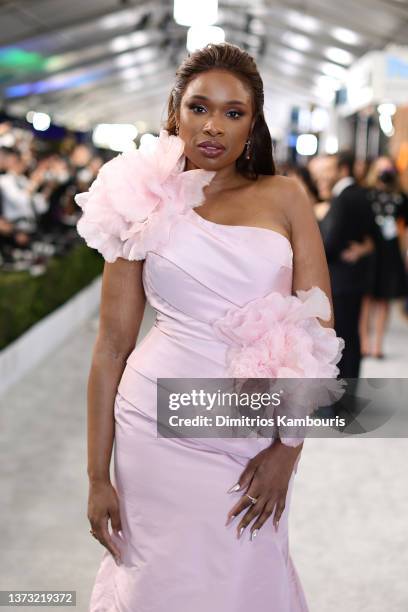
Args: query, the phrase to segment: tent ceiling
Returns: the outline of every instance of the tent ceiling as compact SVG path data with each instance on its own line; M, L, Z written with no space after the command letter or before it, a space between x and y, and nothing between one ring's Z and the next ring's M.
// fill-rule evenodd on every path
M175 69L186 54L185 45L186 29L174 23L172 16L173 4L171 0L152 1L124 0L8 0L0 2L0 95L5 108L11 112L24 114L27 110L42 110L50 113L56 122L84 129L100 122L145 120L153 129L164 112ZM388 43L406 44L408 29L408 0L344 0L340 3L335 0L219 0L219 25L224 28L227 40L245 48L256 58L262 74L267 95L277 94L301 101L319 102L319 77L337 76L351 60L373 49L383 49Z

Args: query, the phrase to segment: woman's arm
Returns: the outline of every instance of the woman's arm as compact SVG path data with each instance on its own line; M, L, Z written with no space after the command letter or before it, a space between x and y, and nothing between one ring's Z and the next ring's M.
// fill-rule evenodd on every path
M114 436L114 418L113 409L116 392L129 354L135 346L144 312L146 300L142 280L143 261L130 261L120 258L113 263L105 263L103 275L99 327L97 338L94 348L88 383L88 474L90 481L110 482L109 470Z
M330 302L331 310L331 317L329 321L318 320L325 327L333 327L334 319L330 277L323 242L313 209L303 188L293 181L287 183L288 192L285 199L287 204L286 212L291 233L291 240L294 256L293 281L292 288L293 294L298 290L307 290L314 286L319 287L327 296Z

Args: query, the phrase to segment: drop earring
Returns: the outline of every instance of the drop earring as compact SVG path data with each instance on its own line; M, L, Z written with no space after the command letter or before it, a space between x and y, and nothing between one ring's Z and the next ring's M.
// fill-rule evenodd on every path
M251 156L250 149L250 144L251 142L249 138L246 142L246 152L245 157L248 161L249 160Z

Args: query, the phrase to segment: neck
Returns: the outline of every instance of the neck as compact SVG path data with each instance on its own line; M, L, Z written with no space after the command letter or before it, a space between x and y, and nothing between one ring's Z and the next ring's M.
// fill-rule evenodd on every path
M204 188L205 193L208 195L220 192L226 189L230 189L239 186L244 182L248 181L236 170L235 163L217 170L210 184ZM184 171L199 169L190 159L186 158L186 161Z

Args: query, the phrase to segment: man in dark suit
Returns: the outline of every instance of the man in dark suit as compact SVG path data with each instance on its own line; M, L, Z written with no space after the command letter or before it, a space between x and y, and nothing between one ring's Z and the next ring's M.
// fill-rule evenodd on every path
M370 255L374 250L374 243L376 228L372 211L363 188L357 185L353 176L354 156L346 151L333 155L328 155L321 169L323 182L330 188L332 197L329 211L320 224L331 280L335 325L336 333L346 341L342 359L339 364L340 376L344 378L355 378L359 377L361 354L359 332L359 322L362 298L369 288L372 266L372 259Z

